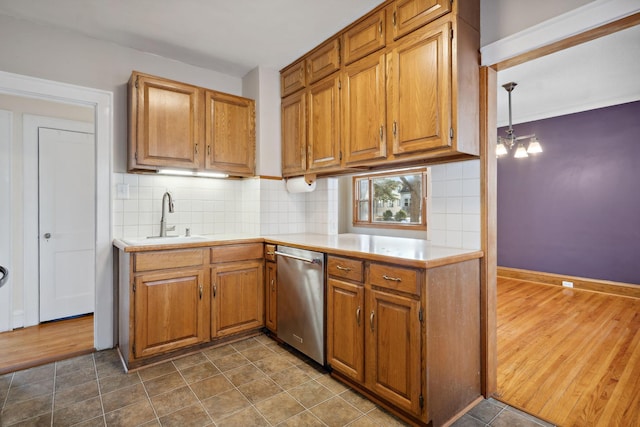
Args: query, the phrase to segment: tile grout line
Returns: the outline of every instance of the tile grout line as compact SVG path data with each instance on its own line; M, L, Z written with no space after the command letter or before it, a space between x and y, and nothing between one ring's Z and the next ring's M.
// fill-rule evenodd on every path
M94 370L96 377L96 381L98 392L98 394L102 411L103 425L107 426L106 419L106 415L104 407L102 394L100 386L100 380L97 369L97 364L95 358L95 351L92 355L92 359L94 364Z
M55 395L57 376L58 362L54 362L53 383L52 397L51 410L51 415L50 426L52 427L54 426L55 404Z
M138 371L134 372L138 377L142 385L149 404L155 416L155 420L158 424L162 425L159 418L156 410L154 406L148 393L147 387L146 386L141 376L140 376Z
M201 400L191 387L191 384L187 381L182 372L175 363L175 360L172 360L171 362L183 380L190 391L197 399L197 403L202 409L205 413L213 425L216 425L215 421L204 407ZM213 364L201 350L199 354L201 354L208 360ZM173 414L185 408L181 408L167 415ZM159 420L158 418L158 423L163 424ZM152 408L154 403L151 402ZM196 366L195 364L190 366ZM189 357L188 355L184 358ZM197 354L199 353L195 353L193 354ZM206 377L209 378L211 377Z

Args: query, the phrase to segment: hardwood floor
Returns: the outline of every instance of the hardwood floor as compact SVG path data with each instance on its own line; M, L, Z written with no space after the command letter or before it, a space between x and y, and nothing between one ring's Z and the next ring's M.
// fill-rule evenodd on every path
M640 426L640 299L608 295L498 277L497 335L498 339L498 398L508 404L561 426Z
M83 354L94 352L94 334L93 315L87 315L82 317L46 323L31 327L0 333L0 375L11 372L60 360Z

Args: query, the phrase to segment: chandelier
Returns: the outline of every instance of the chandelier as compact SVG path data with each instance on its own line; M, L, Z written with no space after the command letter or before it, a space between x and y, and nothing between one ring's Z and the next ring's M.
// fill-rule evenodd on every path
M511 149L515 146L516 148L514 155L515 158L524 158L531 154L542 152L542 148L535 134L516 137L512 125L512 110L511 93L517 84L514 82L510 82L503 85L503 88L508 92L509 110L509 127L506 131L507 137L498 137L498 143L496 147L496 154L498 157L507 155ZM526 149L523 141L529 140L527 148Z

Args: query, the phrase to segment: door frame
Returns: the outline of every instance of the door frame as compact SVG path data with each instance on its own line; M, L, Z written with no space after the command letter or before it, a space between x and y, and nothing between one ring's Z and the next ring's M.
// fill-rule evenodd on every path
M96 204L95 283L96 287L95 298L96 303L94 317L94 347L98 350L114 347L114 303L113 280L111 179L113 164L113 92L78 86L0 71L0 93L65 103L94 108L94 125L95 142ZM25 245L29 238L33 241L34 236L25 236Z
M0 234L8 246L8 253L6 253L6 263L5 267L8 268L10 276L0 292L5 294L6 298L3 303L0 303L0 332L12 329L13 295L13 288L11 275L14 274L13 269L12 249L13 241L13 235L11 228L12 213L11 202L13 195L11 180L12 178L12 170L11 159L13 136L13 112L0 109L0 121L6 120L8 137L5 141L6 145L0 143L0 190L3 190L4 185L1 181L6 181L8 188L7 198L9 202L6 206L0 207Z
M481 263L481 378L482 394L488 398L497 392L497 359L497 162L495 156L495 148L497 141L497 72L504 69L610 34L635 25L640 25L640 13L636 6L624 0L613 0L606 2L593 2L512 35L481 48L480 111L481 177L481 204L482 208L481 221L482 232L481 243L484 254Z
M39 202L39 128L49 128L94 134L95 126L91 123L27 114L23 114L23 177L24 199L23 203L24 229L24 326L34 326L40 322L39 307L40 297L40 266L38 262L35 269L33 260L39 260L40 252L39 215L40 211ZM94 188L94 202L98 199ZM94 135L94 152L97 147ZM94 276L94 289L97 284ZM97 226L94 222L94 233ZM94 175L98 172L94 170ZM94 302L94 307L98 306Z

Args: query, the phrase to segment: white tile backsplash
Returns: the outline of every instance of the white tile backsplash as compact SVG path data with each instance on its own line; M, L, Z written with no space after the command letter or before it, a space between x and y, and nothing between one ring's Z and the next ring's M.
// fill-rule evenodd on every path
M480 160L471 160L467 161L431 166L431 209L428 227L432 244L442 246L470 249L480 249Z
M337 234L339 225L338 178L318 178L315 191L308 193L289 193L286 189L284 180L252 178L239 180L224 180L205 178L126 174L116 173L113 177L113 194L116 195L115 186L121 183L129 184L129 199L113 199L113 236L119 238L145 237L159 234L162 195L169 190L174 197L175 213L167 213L168 225L176 225L176 234L184 234L187 227L194 234L218 234L241 233L256 235L303 233ZM480 249L480 169L478 160L431 166L431 211L428 219L429 235L433 245L472 249Z

